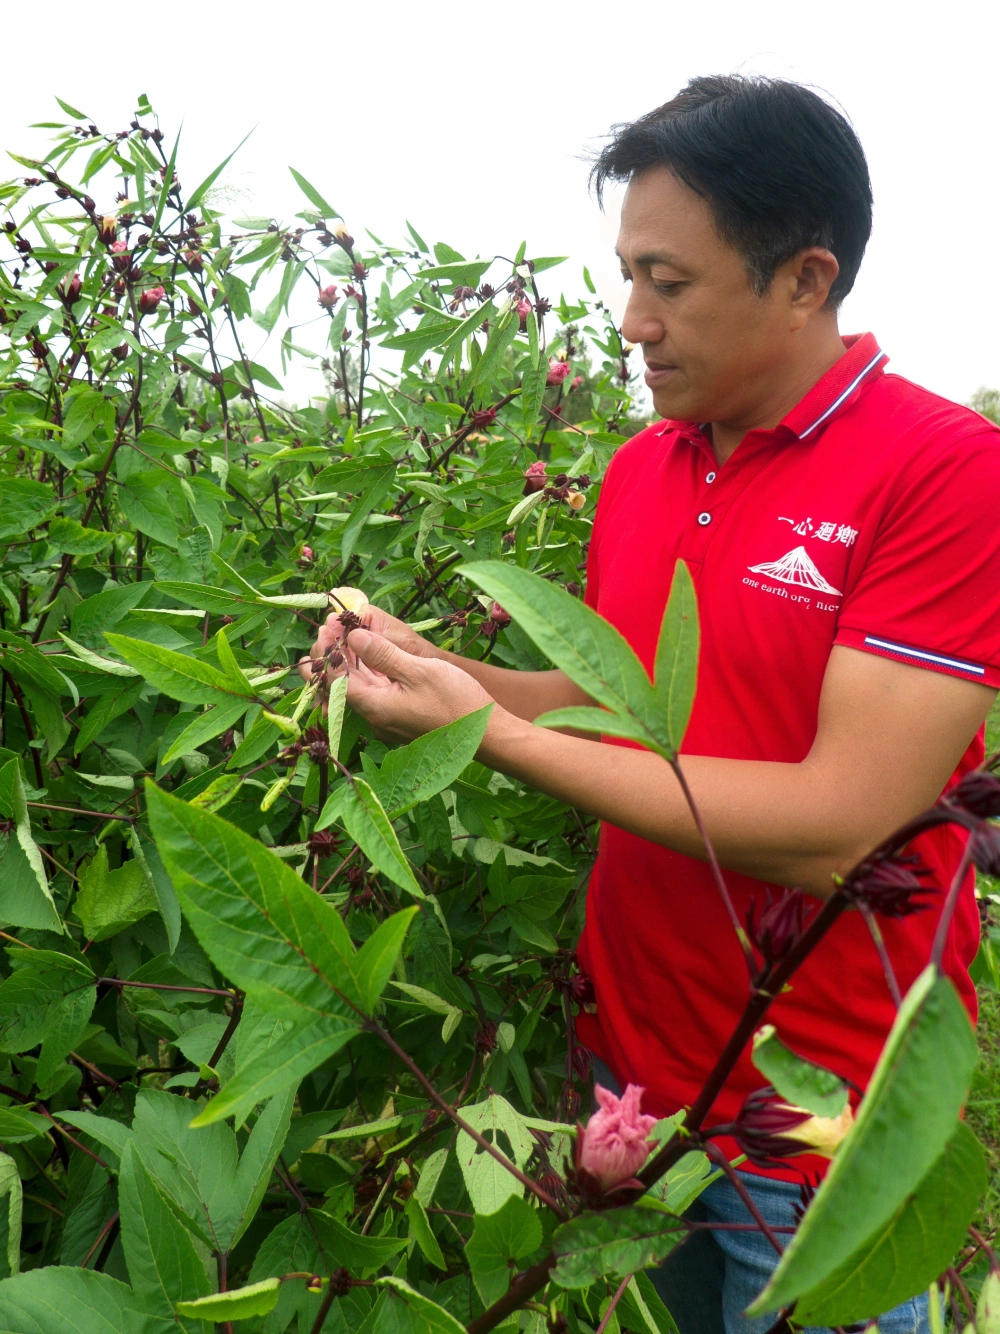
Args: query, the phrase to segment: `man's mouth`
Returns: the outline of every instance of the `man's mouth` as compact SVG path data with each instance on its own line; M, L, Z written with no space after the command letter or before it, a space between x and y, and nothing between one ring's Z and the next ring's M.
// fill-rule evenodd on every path
M652 389L663 386L677 371L677 366L660 363L651 363L647 362L644 377L646 385Z

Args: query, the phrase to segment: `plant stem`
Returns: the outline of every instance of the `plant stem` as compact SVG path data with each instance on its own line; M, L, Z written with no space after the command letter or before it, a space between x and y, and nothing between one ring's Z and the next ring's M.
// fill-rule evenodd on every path
M901 1007L902 1000L901 993L882 933L875 916L870 907L862 901L858 906L867 926L880 959L892 1000L897 1010Z
M608 1307L597 1328L596 1334L604 1334L604 1331L620 1299L623 1295L632 1277L631 1273L624 1278L611 1300Z
M963 854L948 891L940 916L931 951L930 962L940 968L951 922L956 909L961 888L972 861L972 843L974 835L971 830L967 838Z
M745 1186L723 1151L713 1143L709 1142L704 1145L705 1150L710 1158L721 1168L751 1215L756 1226L769 1242L778 1255L782 1255L782 1249L770 1227L761 1214Z

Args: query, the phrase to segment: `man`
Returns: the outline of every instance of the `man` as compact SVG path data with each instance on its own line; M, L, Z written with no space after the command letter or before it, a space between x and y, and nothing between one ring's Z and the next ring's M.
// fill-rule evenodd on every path
M697 699L683 749L684 769L741 916L787 885L819 895L888 833L935 800L951 779L982 759L982 725L1000 682L1000 432L981 418L884 371L887 359L872 336L841 338L836 309L853 284L871 228L871 191L863 150L845 118L810 91L785 81L698 78L668 104L616 132L595 165L596 182L628 181L617 248L631 289L622 335L641 347L659 421L620 448L604 481L590 550L587 598L650 666L676 559L686 560L697 584L702 640ZM580 1034L616 1077L646 1086L645 1110L664 1115L692 1102L746 1000L746 973L683 795L665 762L627 742L584 739L531 726L533 717L585 699L559 671L519 673L442 653L386 614L374 611L370 628L349 635L362 667L351 675L349 699L383 737L405 740L496 700L480 760L604 821L579 958L596 986L597 1016L581 1016ZM793 1049L865 1086L895 1013L887 979L860 914L845 915L769 1015ZM660 1274L661 1289L683 1333L759 1334L770 1322L742 1317L776 1260L760 1235L720 1229L682 1247ZM927 961L936 912L882 923L898 984L904 991ZM977 946L978 924L970 875L943 962L972 1012L976 1005L968 968ZM783 1169L741 1175L770 1223L791 1223L801 1174ZM960 859L961 840L944 828L913 845L944 887ZM718 1100L710 1121L725 1124L761 1080L746 1057ZM708 1221L748 1221L734 1190L725 1182L709 1188L699 1206ZM883 1334L926 1328L926 1302L918 1299L881 1318ZM325 627L314 655L340 632Z

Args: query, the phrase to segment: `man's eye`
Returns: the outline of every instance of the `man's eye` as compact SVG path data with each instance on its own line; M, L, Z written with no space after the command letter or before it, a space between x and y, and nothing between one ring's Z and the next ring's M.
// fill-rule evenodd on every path
M622 281L627 283L632 281L632 277L631 273L623 269L621 272Z
M668 295L671 294L682 285L680 282L669 282L654 283L656 290Z

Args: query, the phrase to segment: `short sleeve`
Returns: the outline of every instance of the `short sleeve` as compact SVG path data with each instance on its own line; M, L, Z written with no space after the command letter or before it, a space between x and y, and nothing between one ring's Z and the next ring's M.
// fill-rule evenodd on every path
M860 534L845 591L835 643L1000 688L1000 432L984 425L962 439L929 449L888 484L880 506L875 506L870 531Z

